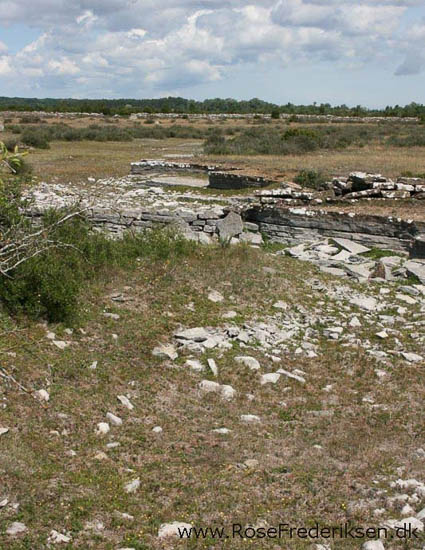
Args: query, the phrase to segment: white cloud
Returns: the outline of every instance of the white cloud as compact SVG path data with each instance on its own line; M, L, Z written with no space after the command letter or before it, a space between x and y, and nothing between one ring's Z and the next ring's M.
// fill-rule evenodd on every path
M0 76L6 76L12 73L12 69L9 58L5 56L1 57L0 58Z
M79 74L80 70L75 63L71 60L66 58L62 58L61 60L53 60L48 63L48 68L53 74L64 75L74 75Z
M360 67L378 62L397 74L413 74L425 69L422 53L425 36L425 25L418 21L407 30L402 27L403 15L415 17L414 8L423 5L423 0L248 0L73 0L2 0L2 24L22 23L40 29L40 37L17 53L5 56L8 47L0 41L0 73L28 86L57 86L57 90L78 88L78 94L87 95L113 89L118 94L124 89L127 95L155 95L155 90L179 90L198 84L219 81L231 73L233 68L249 64L273 63L279 67L322 62L347 68Z

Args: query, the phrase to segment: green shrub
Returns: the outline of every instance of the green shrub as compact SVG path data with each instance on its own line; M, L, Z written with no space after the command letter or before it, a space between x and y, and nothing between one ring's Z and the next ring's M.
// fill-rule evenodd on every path
M28 129L23 132L21 138L22 143L28 146L43 149L50 149L48 134L42 130L32 129Z
M130 269L138 265L137 259L146 259L150 261L172 261L194 252L196 245L167 230L155 230L136 235L127 234L122 239L112 240L102 234L92 232L89 223L79 216L58 227L48 237L59 244L47 250L23 263L7 277L0 277L0 300L10 314L26 314L34 318L43 318L53 322L71 320L78 312L80 291L91 281L106 277L118 268ZM43 223L47 229L64 214L53 211L44 216Z
M325 175L321 172L313 170L308 171L303 170L294 178L294 182L304 187L315 189L322 189L327 179Z
M274 119L280 119L280 113L279 109L276 109L272 110L271 114L271 118Z

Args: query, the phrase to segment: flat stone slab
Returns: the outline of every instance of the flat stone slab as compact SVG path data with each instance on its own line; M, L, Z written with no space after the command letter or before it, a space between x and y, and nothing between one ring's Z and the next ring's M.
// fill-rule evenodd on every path
M352 254L358 254L365 253L370 251L370 249L349 239L339 238L334 238L333 240L339 245L343 248L348 251Z
M417 261L407 261L404 265L404 266L409 274L409 275L413 275L417 277L423 285L424 283L425 285L425 261L421 262Z
M208 179L199 178L184 176L161 176L155 177L151 180L153 184L168 186L182 186L198 188L203 188L208 186Z

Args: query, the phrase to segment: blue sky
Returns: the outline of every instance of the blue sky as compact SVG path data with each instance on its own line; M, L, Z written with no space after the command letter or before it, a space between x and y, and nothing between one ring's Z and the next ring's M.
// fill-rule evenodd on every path
M31 97L121 97L134 98L176 95L198 99L212 97L259 98L282 104L321 102L378 107L390 104L425 103L425 8L423 0L257 0L253 2L238 0L72 0L2 0L0 20L0 95Z

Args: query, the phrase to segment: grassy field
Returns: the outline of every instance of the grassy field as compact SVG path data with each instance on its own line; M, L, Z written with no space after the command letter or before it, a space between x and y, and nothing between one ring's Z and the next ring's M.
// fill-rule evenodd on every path
M203 155L203 139L182 139L178 138L156 139L137 139L127 142L52 142L50 151L35 149L30 156L36 175L48 181L53 178L61 178L73 180L90 176L97 177L122 176L129 172L129 163L144 158L162 158L166 156L194 154L197 160L224 165L232 165L250 173L277 178L292 178L301 170L317 170L329 175L347 175L350 171L360 170L395 177L408 173L421 174L425 172L425 147L420 146L400 147L382 143L386 138L403 139L411 133L421 139L425 131L422 126L408 127L401 125L347 125L346 130L339 125L310 125L277 121L260 124L256 121L232 120L215 123L208 121L178 120L178 124L164 119L157 125L146 125L141 122L135 123L126 119L115 120L110 124L100 123L95 119L77 119L64 121L72 129L83 129L94 123L104 127L117 127L123 130L140 127L149 130L156 129L165 131L177 127L201 130L206 136L209 131L222 131L226 136L230 132L237 135L247 131L310 129L314 131L337 130L348 134L370 135L370 140L360 147L352 146L338 150L322 150L298 154L276 155ZM14 134L5 131L1 136L6 141L19 138ZM60 124L58 120L50 119L47 125ZM41 125L23 124L23 128L37 127ZM10 121L18 123L20 118Z
M260 385L260 375L233 361L236 355L254 355L261 363L261 374L277 368L261 346L249 350L236 341L228 351L211 350L198 358L205 364L207 358L215 358L219 371L218 381L236 388L236 399L225 401L215 394L201 395L197 387L202 378L215 379L211 373L195 373L184 364L192 354L183 351L175 362L160 360L150 354L157 344L172 341L172 332L181 327L224 326L223 313L231 309L238 313L231 325L280 317L272 306L277 299L286 301L294 317L319 315L316 327L319 333L329 318L341 324L347 323L347 301L336 302L310 283L317 278L330 290L340 284L306 264L244 247L199 248L183 262L142 262L135 272L112 272L104 283L81 290L81 315L70 328L2 317L0 338L1 372L14 376L0 385L2 402L1 425L11 428L0 440L1 485L0 499L7 498L10 504L0 510L0 548L42 550L52 529L68 534L73 540L62 548L114 550L121 547L150 550L172 548L289 548L299 550L313 547L304 540L203 540L163 541L156 536L162 522L183 521L197 526L228 527L232 524L278 526L280 522L298 526L335 525L350 521L357 525L379 526L381 517L372 515L394 491L389 482L401 476L421 479L424 461L414 453L424 440L423 409L423 367L403 364L394 357L384 383L374 374L378 364L361 346L321 338L315 360L294 352L303 342L302 334L292 340L288 352L280 356L279 368L304 370L307 384L283 378L275 385ZM121 417L124 423L105 436L95 435L96 423L104 421L108 411ZM12 521L22 521L29 530L15 539L4 533ZM359 340L368 339L376 321L361 316L363 327L355 330ZM48 331L71 344L60 352L47 336ZM216 305L206 298L212 288L223 293L224 301ZM258 424L242 424L239 415L250 413L262 418ZM140 478L140 489L131 495L124 491L124 484ZM40 403L31 392L47 388L51 401ZM121 406L116 396L126 394L135 407L132 412ZM358 549L358 541L338 540L335 548ZM212 431L222 426L232 430L227 436ZM347 296L364 287L347 284ZM397 323L402 339L409 339L409 332ZM104 317L104 312L118 313L119 320ZM110 300L116 293L122 294L123 302ZM154 426L162 426L161 434L151 432ZM375 296L379 287L372 286L368 293ZM418 548L410 542L402 548Z
M184 540L157 538L161 523L185 522L197 527L225 528L231 533L231 525L277 527L281 522L300 527L351 525L376 528L391 518L399 519L408 500L416 513L425 507L425 497L412 497L413 490L394 487L398 478L424 481L425 434L423 416L425 392L424 362L409 363L400 357L400 349L423 355L424 300L406 304L397 294L408 292L395 283L382 295L378 283L357 284L326 275L310 264L274 253L282 247L268 244L261 248L219 245L189 247L183 256L142 257L130 268L102 268L101 276L84 282L78 297L78 310L71 323L49 323L0 311L0 420L0 445L0 550L45 550L53 529L70 538L58 548L113 550L229 549L316 550L313 543L327 540L212 538ZM341 175L355 169L396 176L404 172L424 172L424 148L380 148L377 144L358 149L291 156L203 157L201 140L166 139L123 142L53 142L50 149L32 151L29 158L38 181L85 184L88 179L127 175L130 161L194 153L196 160L233 164L248 172L289 179L300 169L315 169ZM214 347L200 353L183 348L175 360L164 360L151 354L157 345L175 342L172 335L181 328L208 327L243 331L253 325L269 334L281 322L292 335L274 348L255 341L233 338L228 347ZM234 387L235 398L226 400L216 393L203 394L198 385L205 379ZM418 203L388 203L382 213L420 215ZM278 370L300 371L306 383L282 375L276 384L262 384L262 375ZM425 545L424 533L418 541L385 541L385 550L418 550ZM368 313L349 301L356 294L375 298L382 310ZM98 423L107 421L106 413L118 415L123 421L104 436L96 433ZM348 539L330 541L331 549L358 550L363 541ZM261 369L254 372L234 359L241 354L258 359ZM6 533L14 521L24 523L27 531L15 536ZM343 328L340 340L326 337L327 326ZM366 202L348 208L376 213L379 208ZM185 361L197 359L206 367L202 373L192 370ZM212 289L221 293L224 301L216 303L207 298ZM125 394L135 407L129 411L116 397ZM141 486L130 494L125 486L138 478ZM243 423L240 416L257 414L259 422ZM216 360L218 377L208 369L207 359ZM42 401L34 392L46 389L50 400ZM387 339L375 334L389 324ZM384 363L370 349L387 353ZM391 500L401 493L409 493L406 501ZM231 310L237 313L232 320L222 317ZM288 305L281 310L273 306L280 300ZM230 430L226 435L213 431L222 427ZM350 323L357 316L360 326ZM53 341L64 343L61 350Z

